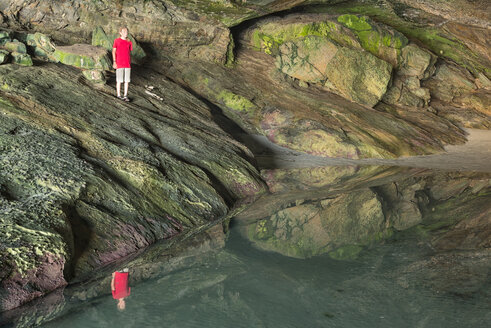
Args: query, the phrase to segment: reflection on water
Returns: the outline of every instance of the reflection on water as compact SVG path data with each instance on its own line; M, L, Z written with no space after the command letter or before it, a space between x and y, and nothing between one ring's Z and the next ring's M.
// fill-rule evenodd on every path
M409 231L414 233L429 234L436 231L443 233L443 227L455 227L449 236L440 233L432 243L436 248L444 248L446 243L464 243L454 238L466 239L467 248L482 248L485 243L489 243L491 208L491 182L489 174L436 172L427 170L387 167L328 167L265 171L263 175L273 193L265 196L236 218L245 237L252 241L256 247L293 257L306 258L326 253L337 259L354 259L363 248L393 236L394 232ZM476 231L481 236L473 241L467 237L476 236ZM462 244L452 248L463 248ZM307 181L314 181L310 186Z
M491 251L491 174L435 172L425 170L383 167L327 167L318 168L266 171L262 173L273 192L261 198L235 219L226 242L221 227L171 247L164 244L154 246L134 259L114 265L129 268L132 289L123 312L117 310L110 289L112 267L103 270L90 281L68 287L63 293L53 294L2 319L18 326L68 327L372 327L491 327Z

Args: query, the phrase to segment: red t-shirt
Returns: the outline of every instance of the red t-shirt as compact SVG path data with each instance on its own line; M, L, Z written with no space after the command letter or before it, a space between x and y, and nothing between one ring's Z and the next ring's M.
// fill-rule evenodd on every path
M112 291L113 298L116 299L120 299L126 297L130 295L131 289L128 285L128 272L115 272L114 281L114 286L115 290Z
M116 64L118 69L121 68L130 68L130 61L131 63L130 57L130 53L133 49L132 44L132 42L127 39L125 40L118 38L116 39L115 39L113 44L113 48L116 48Z

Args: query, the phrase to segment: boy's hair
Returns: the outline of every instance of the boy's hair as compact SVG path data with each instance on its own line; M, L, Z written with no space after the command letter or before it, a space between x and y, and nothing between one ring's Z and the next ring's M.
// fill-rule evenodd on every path
M128 29L128 28L124 26L120 26L122 27L119 27L119 31L117 32L121 33L123 29L129 30Z

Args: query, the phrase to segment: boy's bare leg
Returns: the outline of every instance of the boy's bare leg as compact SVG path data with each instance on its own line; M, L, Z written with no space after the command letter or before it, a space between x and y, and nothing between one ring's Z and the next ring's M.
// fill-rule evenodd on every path
M124 85L124 97L126 97L128 93L129 82L125 82Z
M120 97L121 97L120 92L121 94L121 83L119 82L118 81L116 86L117 92L117 96Z

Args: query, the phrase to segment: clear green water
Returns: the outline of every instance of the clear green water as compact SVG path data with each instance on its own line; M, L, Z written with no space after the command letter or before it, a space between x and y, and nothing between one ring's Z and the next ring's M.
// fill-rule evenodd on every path
M486 173L432 172L381 167L319 167L265 172L272 194L264 196L235 218L225 242L220 228L171 245L167 242L155 245L121 264L101 269L82 281L9 313L3 313L0 322L1 327L213 327L361 327L411 327L432 328L491 327L491 258L489 225L491 213L491 175ZM125 311L118 311L110 290L110 279L113 268L130 267L131 295L127 298ZM346 260L340 260L340 249L350 250L354 247L357 251L344 253Z
M304 260L294 259L255 249L234 228L224 249L204 256L206 260L183 268L169 275L165 275L133 286L125 312L116 310L116 304L109 294L82 305L74 305L70 311L48 323L44 327L383 327L491 327L491 301L478 289L489 288L489 280L485 276L476 282L469 281L473 292L471 296L456 295L451 288L459 290L459 286L453 286L452 277L438 276L439 272L428 271L432 276L425 281L411 265L421 265L420 261L428 255L429 250L424 246L415 245L407 241L396 241L364 251L358 260L348 261L339 261L323 256ZM450 291L439 290L438 283L445 285Z

